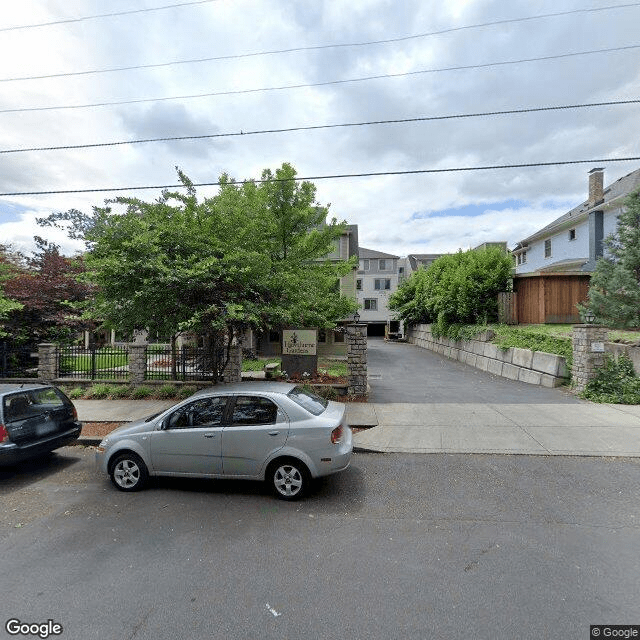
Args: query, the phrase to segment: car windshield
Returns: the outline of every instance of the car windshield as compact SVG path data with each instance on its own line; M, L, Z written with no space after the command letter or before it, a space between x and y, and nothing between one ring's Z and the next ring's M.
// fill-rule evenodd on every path
M314 415L318 416L325 410L328 404L327 400L313 393L306 390L299 386L297 386L288 393L288 397L290 398L299 405Z

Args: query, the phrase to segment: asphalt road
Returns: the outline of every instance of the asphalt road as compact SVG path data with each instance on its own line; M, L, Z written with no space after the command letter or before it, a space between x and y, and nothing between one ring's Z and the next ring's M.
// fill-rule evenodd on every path
M577 403L582 402L561 388L551 389L499 377L408 343L386 342L380 338L369 338L367 347L368 373L370 389L369 401L375 403L491 403L499 404L528 403Z
M350 470L321 482L309 499L295 504L275 500L256 483L161 480L139 494L122 494L93 472L93 451L76 447L19 469L0 471L1 616L3 628L9 617L28 622L54 621L64 626L63 640L246 638L356 638L589 638L589 624L640 623L640 499L640 465L637 460L456 455L391 455L355 454Z

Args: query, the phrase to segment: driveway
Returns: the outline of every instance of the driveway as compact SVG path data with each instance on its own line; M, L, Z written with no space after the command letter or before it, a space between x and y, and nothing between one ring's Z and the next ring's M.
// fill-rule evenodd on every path
M550 389L502 378L447 358L429 350L406 343L386 342L381 338L368 338L368 370L370 389L369 401L374 403L437 403L524 404L549 404L570 403L579 404L582 402L561 388Z

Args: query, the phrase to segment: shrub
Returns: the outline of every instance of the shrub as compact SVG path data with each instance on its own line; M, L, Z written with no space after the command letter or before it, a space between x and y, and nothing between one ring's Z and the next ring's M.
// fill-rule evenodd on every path
M177 388L172 384L164 384L157 390L156 394L159 398L164 399L168 399L176 397L178 393Z
M633 364L628 356L622 355L616 360L607 354L604 365L599 369L595 377L587 385L584 391L580 394L583 398L602 403L627 404L640 404L640 378L634 374Z
M116 399L120 399L127 398L131 396L132 391L131 387L123 385L115 385L111 387L110 397Z
M73 400L74 399L78 399L83 397L84 393L84 389L80 387L76 387L68 391L67 392L68 397Z
M154 391L150 387L142 385L133 389L131 396L134 399L144 399L149 397L153 395Z
M181 399L185 399L190 396L194 394L197 390L196 387L190 386L181 386L177 391L177 396Z
M92 399L101 399L106 398L109 396L111 389L108 384L101 383L95 385L87 391L86 397Z

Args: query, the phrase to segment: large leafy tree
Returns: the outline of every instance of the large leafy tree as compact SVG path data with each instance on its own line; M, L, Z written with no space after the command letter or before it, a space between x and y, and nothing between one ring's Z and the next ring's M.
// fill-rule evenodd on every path
M124 198L116 200L86 216L74 211L48 218L47 224L71 223L72 232L81 235L87 243L86 278L98 288L90 313L110 325L127 332L145 327L169 336L188 330L203 334L217 350L221 337L230 340L246 327L265 328L291 324L328 327L354 310L356 303L340 295L336 282L354 266L345 262L331 262L326 259L344 228L334 220L326 224L327 209L316 204L314 184L295 181L295 170L287 163L274 172L264 170L261 182L237 183L223 174L218 195L199 201L193 183L181 172L177 172L187 193L166 192L155 202Z
M61 255L57 246L38 239L39 249L30 259L6 251L0 272L4 271L4 293L12 301L4 322L5 329L15 342L24 344L46 341L68 341L74 339L78 331L87 328L87 323L81 317L81 312L74 306L87 299L90 294L90 286L78 281L77 277L84 269L81 259L72 259Z
M490 321L497 318L497 294L509 288L513 261L502 249L494 249L472 250L440 257L426 269L419 269L390 296L389 305L406 323L433 323L432 329L436 335L449 335L455 338L455 328L459 325Z
M587 307L593 312L598 321L613 327L640 327L640 189L628 196L623 210L618 219L616 233L605 239L606 256L598 260L595 270L591 278Z

